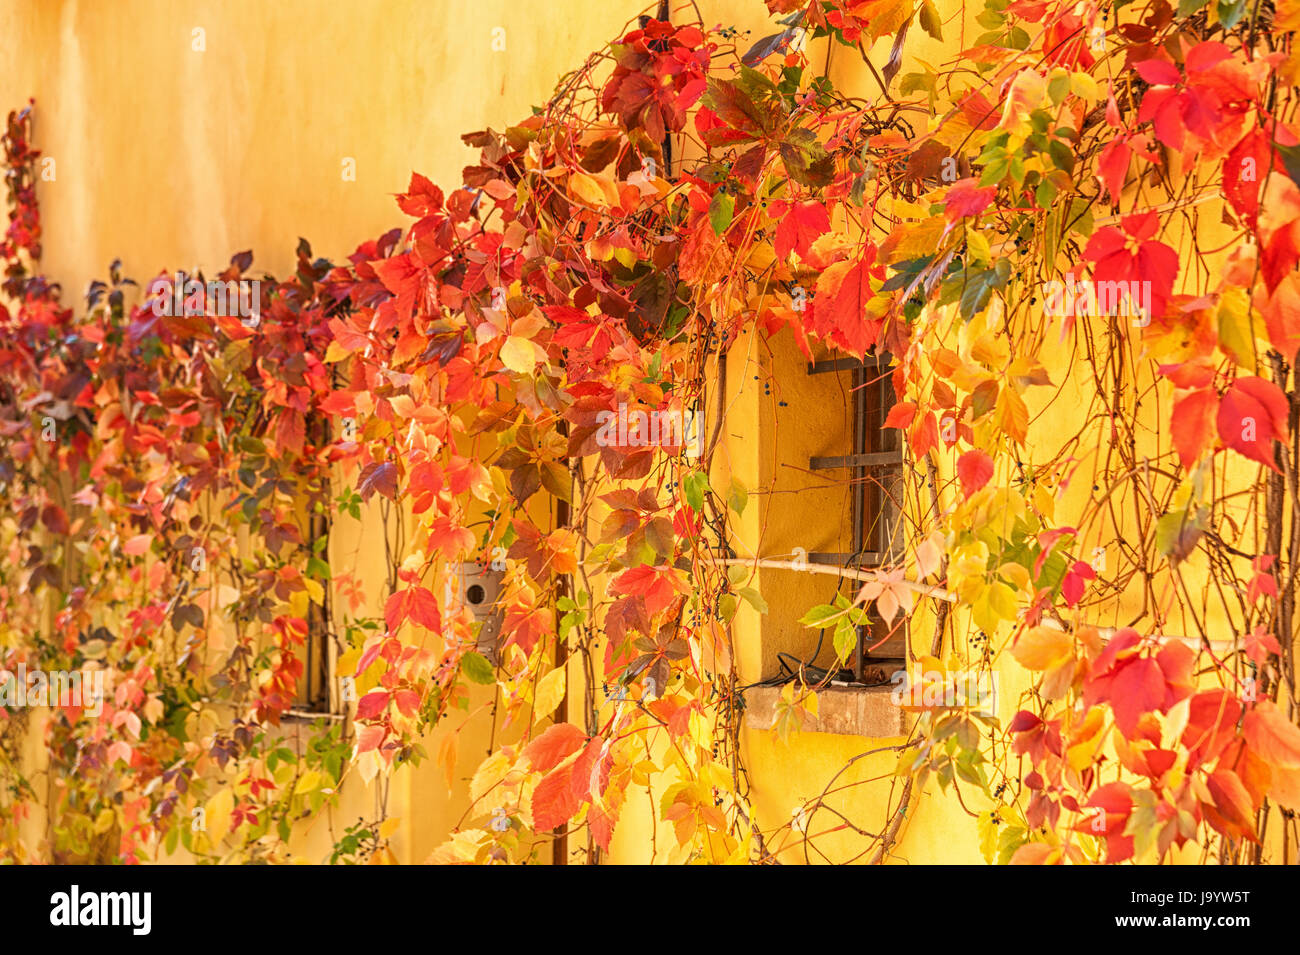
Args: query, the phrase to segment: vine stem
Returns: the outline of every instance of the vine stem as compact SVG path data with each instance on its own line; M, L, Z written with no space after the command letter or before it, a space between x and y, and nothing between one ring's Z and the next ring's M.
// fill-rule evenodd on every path
M768 558L729 558L715 562L723 566L746 566L764 569L780 569L842 577L862 581L873 581L878 579L877 572L827 564L811 564L801 561L780 560ZM1194 649L1207 645L1216 652L1228 652L1237 649L1237 640L1204 640L1181 635L1160 634L1155 637L1161 642L1183 642ZM944 588L907 579L892 582L924 596L930 596L950 604L956 604L957 596ZM1051 618L1045 618L1039 625L1069 633L1073 629ZM1113 627L1095 627L1103 640L1109 640L1119 631Z

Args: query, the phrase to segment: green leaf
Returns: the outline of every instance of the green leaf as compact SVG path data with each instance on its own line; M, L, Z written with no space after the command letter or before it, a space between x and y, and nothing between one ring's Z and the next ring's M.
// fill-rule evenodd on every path
M713 198L709 207L709 220L715 234L720 235L728 228L732 221L735 202L734 197L724 192L719 191Z
M989 156L980 176L979 183L981 187L996 185L1005 177L1010 164L1010 157L1004 148L995 149Z
M731 485L728 501L730 508L738 515L742 514L746 506L748 498L748 493L744 486L733 478Z
M965 285L960 294L960 313L963 318L970 319L986 307L994 289L1004 287L1010 277L1010 266L1008 258L1001 258L996 264L994 268L977 272L972 275L968 271Z
M765 601L757 590L751 586L738 589L737 593L757 610L761 614L768 614L769 608Z
M792 179L811 188L820 188L830 185L834 178L834 160L826 151L812 130L797 128L790 131L779 147L779 153Z
M942 41L941 19L933 0L923 0L919 13L919 21L922 29L936 40Z
M1049 96L1053 105L1059 105L1063 100L1069 91L1069 73L1065 71L1051 75L1047 87Z
M1235 3L1226 3L1219 0L1217 5L1219 20L1225 30L1232 30L1241 19L1247 8L1247 0L1239 0Z
M1295 183L1300 184L1300 146L1285 146L1273 142L1273 146L1281 156L1286 173Z
M1073 172L1075 157L1068 144L1061 140L1053 138L1048 144L1048 152L1055 165L1068 173Z
M836 626L833 638L833 645L839 661L847 661L856 648L857 640L857 630L847 618L841 618Z
M751 95L740 82L710 76L707 90L701 100L702 104L716 113L723 122L752 139L766 136L774 130L778 121L774 110L764 104L756 103Z
M819 605L811 608L798 622L809 627L823 627L827 621L841 614L841 610L829 605Z
M708 476L701 471L689 473L682 483L688 505L697 512L702 512L706 493L709 488Z
M1181 562L1194 551L1204 528L1203 523L1204 509L1198 509L1195 515L1184 511L1172 511L1157 520L1155 537L1157 550L1175 564Z
M492 664L482 655L474 651L469 651L461 659L461 668L468 679L475 683L486 685L495 683L495 673Z

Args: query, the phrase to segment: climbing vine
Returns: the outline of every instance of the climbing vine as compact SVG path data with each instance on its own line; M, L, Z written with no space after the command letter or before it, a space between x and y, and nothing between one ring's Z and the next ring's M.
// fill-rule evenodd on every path
M570 859L600 861L630 800L651 793L655 838L702 862L777 862L818 856L818 835L852 830L871 862L892 858L923 791L961 801L991 862L1295 861L1300 778L1294 659L1300 400L1292 374L1300 339L1300 142L1295 133L1295 3L988 1L974 10L922 0L767 0L775 33L756 40L700 22L692 6L647 17L560 81L552 97L516 125L463 137L480 155L451 191L415 174L397 205L410 222L330 263L301 242L292 278L257 278L255 315L235 314L202 277L162 276L139 288L114 266L75 309L42 273L30 110L10 114L5 139L9 211L0 348L0 483L11 506L0 520L0 650L3 666L107 672L102 710L60 706L42 726L50 765L37 780L23 766L8 721L0 747L0 845L15 859L142 861L182 846L205 860L285 859L294 832L313 825L351 775L382 786L443 727L437 761L470 780L470 808L432 861L542 860L559 837ZM768 610L753 575L789 556L738 552L738 519L766 493L721 476L728 355L745 336L791 340L809 356L886 357L895 402L884 425L904 435L903 547L891 565L843 573L853 590L803 619L831 632L842 663L868 614L911 630L911 653L942 680L1013 667L1029 677L1009 723L945 694L922 695L905 742L868 749L897 757L890 794L884 818L855 818L817 797L787 820L758 817L741 745L744 698L734 647L739 606ZM379 514L389 561L382 615L371 619L356 571L330 559L330 520ZM286 746L276 730L327 656L358 689L351 721L318 720L305 746ZM451 598L463 562L503 567L499 645L484 647L472 612ZM335 833L334 862L380 855L391 830L384 809ZM457 752L457 730L485 718L496 727L489 756ZM789 685L777 719L816 709L815 679ZM251 285L252 254L239 253L215 281ZM962 53L937 67L912 48L940 38ZM39 843L20 837L38 805L49 820ZM871 87L853 96L832 79L857 71Z

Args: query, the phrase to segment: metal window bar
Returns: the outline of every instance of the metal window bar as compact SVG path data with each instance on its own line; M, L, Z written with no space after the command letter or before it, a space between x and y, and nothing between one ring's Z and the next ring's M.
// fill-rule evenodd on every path
M887 475L901 469L903 458L901 448L884 446L897 443L896 435L887 436L880 426L893 402L893 392L885 372L892 362L886 353L860 361L844 358L815 361L808 364L809 375L852 370L853 422L852 453L848 455L815 457L810 460L810 470L850 469L851 475L852 553L811 552L807 559L813 563L836 566L863 567L880 566L893 550L894 529L890 517L893 507L885 490ZM858 631L852 666L855 681L862 683L867 642L872 638L871 626L860 626Z

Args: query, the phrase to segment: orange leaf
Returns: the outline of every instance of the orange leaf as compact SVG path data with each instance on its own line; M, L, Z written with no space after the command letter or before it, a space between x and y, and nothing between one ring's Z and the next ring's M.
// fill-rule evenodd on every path
M569 764L549 774L537 786L532 795L532 812L535 829L540 832L556 828L568 822L581 806L581 799L574 794L572 785L573 765Z
M560 723L548 727L543 733L528 744L523 754L535 769L547 773L567 757L581 748L587 738L585 733L576 725L569 723Z
M1261 702L1245 716L1243 734L1248 745L1258 757L1273 765L1286 769L1300 769L1300 730L1286 719L1274 703L1266 700Z

